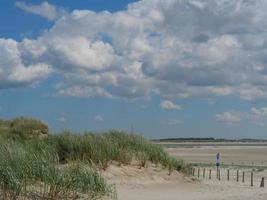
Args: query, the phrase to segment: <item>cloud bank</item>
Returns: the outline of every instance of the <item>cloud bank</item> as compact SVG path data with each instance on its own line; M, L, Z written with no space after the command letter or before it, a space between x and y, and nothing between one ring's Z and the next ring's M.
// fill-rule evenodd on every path
M45 2L40 5L35 6L24 3L15 3L19 7L28 12L41 15L51 20L55 20L53 27L34 40L25 39L20 42L9 39L0 39L0 88L6 88L32 84L45 78L50 74L56 73L62 76L62 80L57 86L57 94L82 97L100 97L134 99L139 98L146 98L153 94L159 95L163 98L180 98L201 97L210 98L224 96L234 96L245 100L266 99L267 95L267 36L267 24L266 17L267 1L261 0L162 0L143 0L129 5L126 10L113 13L107 12L95 12L88 10L75 10L69 13L64 12L60 18L54 14L58 8Z

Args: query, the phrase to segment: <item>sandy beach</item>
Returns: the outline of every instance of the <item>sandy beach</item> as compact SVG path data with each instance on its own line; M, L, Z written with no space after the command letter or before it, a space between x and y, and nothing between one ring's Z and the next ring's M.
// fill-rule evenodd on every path
M198 183L189 183L173 182L161 184L154 184L136 187L126 186L122 186L118 187L118 200L134 200L138 199L149 200L161 200L165 199L172 200L235 200L263 200L267 199L267 190L257 187L251 188L248 186L240 184L241 185L237 185L233 183L218 183L214 181L202 181Z
M177 146L176 148L166 148L166 151L176 158L181 159L188 163L196 163L215 164L215 156L218 151L221 155L221 162L225 164L232 165L267 166L267 159L266 155L267 149L267 144L259 146L256 143L252 146L238 145L232 146L223 144L217 144L217 146L212 146L204 144L194 144L194 146L185 146L179 147L179 144L173 144Z
M113 167L108 170L109 177L109 181L115 183L118 193L118 200L134 200L138 199L143 200L162 200L166 199L171 200L237 200L263 200L267 199L267 188L259 188L259 179L254 181L254 185L252 188L248 180L244 183L240 181L237 183L234 177L231 181L227 181L225 176L223 175L221 182L213 177L210 181L207 177L204 181L201 176L200 180L190 177L186 177L176 172L169 176L167 171L151 167L144 169L139 169L135 167Z
M118 192L118 200L165 200L220 200L267 200L267 187L263 188L260 188L260 182L262 177L267 177L267 171L263 169L260 170L252 167L240 167L232 166L229 168L221 168L221 180L216 179L215 167L207 167L206 170L205 178L203 178L203 168L200 168L200 178L197 177L197 167L196 170L195 176L185 176L177 172L173 172L170 177L167 170L161 169L154 166L140 169L136 166L124 166L120 167L112 166L105 172L105 176L110 182L115 184ZM264 155L266 151L266 147L241 147L237 146L233 147L205 147L190 148L175 148L167 149L167 151L176 157L183 158L186 162L203 163L211 163L215 152L219 151L223 153L223 158L224 162L230 163L234 161L234 158L238 158L240 164L246 162L251 163L253 162L261 164L261 160L265 164ZM250 176L252 169L254 177L253 187L250 186ZM230 180L227 182L227 169L230 169ZM209 169L213 170L211 179L208 178ZM236 173L239 169L239 182L237 182ZM244 184L242 181L242 172L245 171Z

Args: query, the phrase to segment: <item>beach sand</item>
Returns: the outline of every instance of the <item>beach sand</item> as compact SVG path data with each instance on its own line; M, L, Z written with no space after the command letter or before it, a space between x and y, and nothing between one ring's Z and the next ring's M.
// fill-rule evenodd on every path
M118 192L118 200L267 200L267 188L259 188L259 180L254 180L254 187L250 187L250 182L241 183L241 181L237 183L234 178L229 183L223 175L221 182L213 177L210 181L206 176L206 179L194 180L194 177L186 177L176 172L169 176L167 171L152 167L144 169L139 169L136 167L118 167L112 166L106 173L105 177L108 178L109 182L115 184Z
M203 168L200 168L200 178L195 177L187 177L180 173L174 171L169 177L168 171L155 166L150 166L146 168L139 169L138 166L120 166L111 165L108 170L104 173L104 177L111 183L115 184L118 194L118 200L267 200L267 181L265 184L265 188L259 188L261 177L267 177L267 171L265 170L254 171L254 186L250 187L250 174L253 168L238 168L234 167L221 169L221 180L216 179L215 168L211 167L212 171L212 176L211 181L208 177L208 173L210 168L206 168L206 176L203 180ZM213 160L214 152L221 151L225 154L224 157L225 162L231 163L233 158L240 157L249 163L264 160L263 150L266 150L266 146L261 149L257 147L253 148L224 147L204 147L195 149L185 148L180 151L180 148L167 150L174 156L181 158L190 155L190 161L197 162L200 160L208 163ZM236 170L239 169L240 173L239 182L236 181ZM230 169L230 181L227 181L227 169ZM245 171L245 182L242 184L242 172Z

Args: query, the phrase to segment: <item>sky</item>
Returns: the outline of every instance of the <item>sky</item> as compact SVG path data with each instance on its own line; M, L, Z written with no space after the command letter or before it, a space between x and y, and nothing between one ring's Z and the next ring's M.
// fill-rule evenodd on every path
M143 0L139 1L129 0L52 0L48 1L34 0L20 1L0 0L0 118L10 119L20 115L40 118L49 125L52 132L58 132L64 129L80 132L87 130L100 132L105 130L116 129L135 132L150 138L183 137L248 138L267 138L267 20L267 0Z

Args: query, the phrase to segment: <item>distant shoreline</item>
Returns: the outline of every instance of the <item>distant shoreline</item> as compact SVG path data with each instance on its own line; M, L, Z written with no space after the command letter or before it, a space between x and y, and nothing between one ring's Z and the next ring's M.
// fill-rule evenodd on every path
M191 137L189 138L170 138L154 139L151 141L158 142L176 142L174 143L181 142L193 142L216 143L228 142L245 143L250 143L254 142L256 143L263 142L267 143L267 139L254 139L250 138L234 139L228 139L220 138L220 139L209 137L211 138L195 138Z
M259 146L266 146L267 148L267 142L155 142L167 148L187 147L200 147L204 146L208 147L225 146L233 147L236 146L252 147Z
M267 140L259 139L235 139L237 140L231 139L225 139L205 138L167 138L165 139L160 139L152 140L152 141L164 146L168 148L185 147L210 146L212 147L217 146L248 146L246 147L253 146L267 146Z

